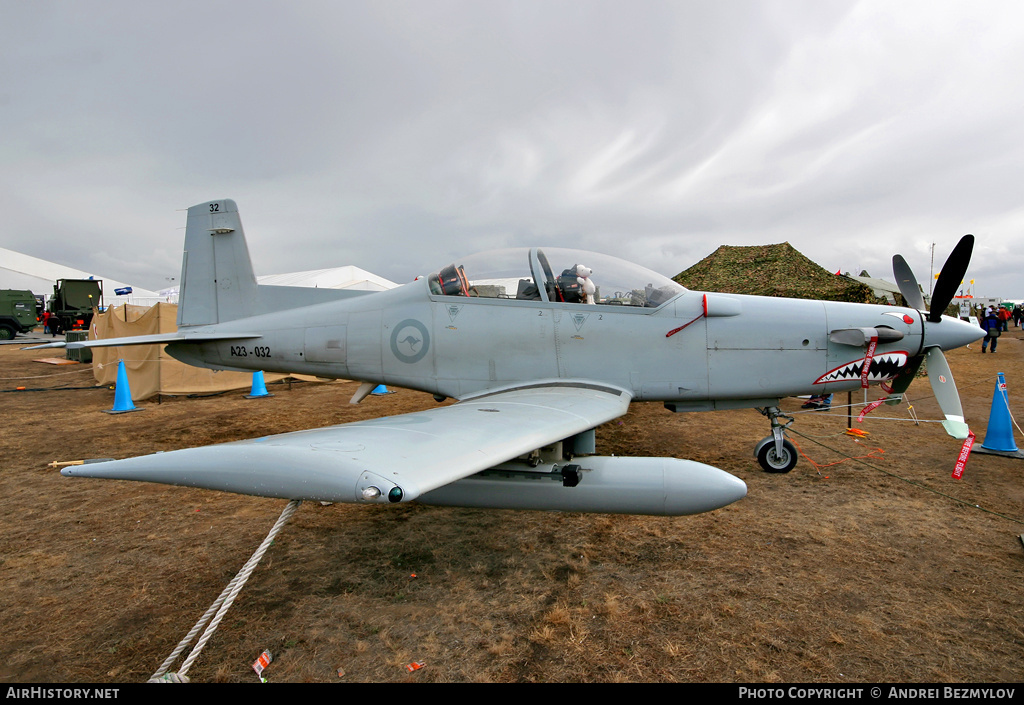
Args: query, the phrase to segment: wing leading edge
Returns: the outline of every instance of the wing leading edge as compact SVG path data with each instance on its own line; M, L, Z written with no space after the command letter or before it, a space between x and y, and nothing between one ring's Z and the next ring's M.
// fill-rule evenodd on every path
M66 476L147 481L279 498L345 502L411 501L422 494L592 428L625 414L632 397L624 389L603 385L565 380L497 391L427 411L217 445L166 452L122 460L88 463L61 471Z

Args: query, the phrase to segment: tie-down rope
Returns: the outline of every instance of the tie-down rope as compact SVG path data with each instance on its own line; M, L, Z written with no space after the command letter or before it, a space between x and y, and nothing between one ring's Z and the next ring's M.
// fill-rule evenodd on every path
M188 682L187 672L217 628L222 619L271 544L276 536L301 504L301 500L292 500L285 508L267 536L255 552L202 617L148 681L149 683ZM216 615L179 669L175 672L167 673L169 668L216 611Z

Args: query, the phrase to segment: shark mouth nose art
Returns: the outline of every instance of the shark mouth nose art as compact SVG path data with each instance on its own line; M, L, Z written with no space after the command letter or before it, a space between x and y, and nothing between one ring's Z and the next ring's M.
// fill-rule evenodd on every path
M868 377L869 381L881 381L894 378L906 364L909 356L906 351L895 351L875 355L872 360ZM857 380L861 378L866 357L855 361L847 363L834 369L817 379L814 383L819 384L850 380Z

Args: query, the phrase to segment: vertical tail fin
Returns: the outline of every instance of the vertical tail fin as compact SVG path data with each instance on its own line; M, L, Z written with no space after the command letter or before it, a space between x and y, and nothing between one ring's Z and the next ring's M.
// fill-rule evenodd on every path
M179 293L178 326L208 325L250 316L257 297L257 286L236 203L230 199L222 199L196 205L188 209L187 223Z

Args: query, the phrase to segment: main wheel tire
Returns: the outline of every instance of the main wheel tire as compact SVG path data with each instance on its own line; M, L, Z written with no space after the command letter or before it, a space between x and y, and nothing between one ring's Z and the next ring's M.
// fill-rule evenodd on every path
M771 473L788 473L797 465L798 455L795 446L788 440L783 440L782 455L776 454L776 445L774 441L765 444L758 452L757 459L764 471Z
M0 324L0 340L13 340L15 337L17 332L14 328L7 324Z

